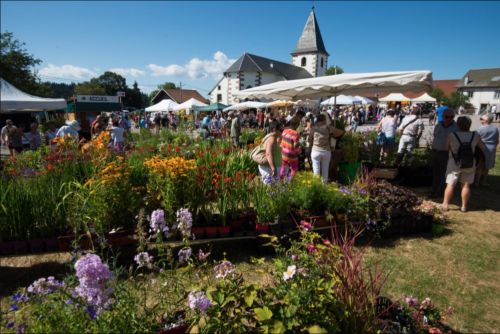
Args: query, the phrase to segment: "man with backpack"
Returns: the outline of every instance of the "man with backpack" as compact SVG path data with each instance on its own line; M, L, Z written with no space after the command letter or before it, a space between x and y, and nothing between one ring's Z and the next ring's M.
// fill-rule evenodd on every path
M479 135L476 131L470 131L472 120L466 116L462 116L457 119L457 124L458 132L454 132L448 135L446 146L446 150L450 152L448 162L446 174L446 181L447 185L444 196L444 200L440 210L445 211L449 211L449 203L453 195L455 186L458 181L461 183L462 189L461 195L462 199L462 205L460 209L461 212L467 212L467 205L470 195L470 184L474 183L475 170L476 164L474 154L477 146L484 151L484 146Z
M400 140L396 160L396 164L399 164L403 156L406 152L411 153L415 147L417 142L420 138L422 134L424 129L424 125L422 121L419 117L419 111L413 110L410 116L405 117L398 129L399 131Z

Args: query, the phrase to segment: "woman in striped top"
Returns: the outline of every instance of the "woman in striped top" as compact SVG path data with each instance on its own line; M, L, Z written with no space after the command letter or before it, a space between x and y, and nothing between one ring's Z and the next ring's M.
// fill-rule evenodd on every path
M300 124L300 119L294 116L290 121L290 126L284 130L281 136L281 141L280 145L282 149L282 166L280 176L282 178L285 176L286 172L285 166L289 165L291 172L292 178L298 170L298 156L301 152L301 150L299 142L300 138L298 132L296 131Z

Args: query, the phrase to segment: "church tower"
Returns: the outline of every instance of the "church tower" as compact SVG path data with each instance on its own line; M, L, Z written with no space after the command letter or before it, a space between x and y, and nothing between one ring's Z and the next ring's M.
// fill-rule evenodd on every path
M328 59L329 55L326 50L323 41L314 11L314 7L313 7L297 45L294 51L291 53L292 57L292 65L304 68L315 77L327 76L326 75Z

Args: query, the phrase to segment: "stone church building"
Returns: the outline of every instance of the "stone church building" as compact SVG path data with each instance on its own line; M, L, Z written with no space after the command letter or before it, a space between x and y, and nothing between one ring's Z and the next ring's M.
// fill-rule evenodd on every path
M314 11L313 7L306 24L295 49L291 54L292 58L291 64L278 61L247 53L246 52L240 57L223 73L223 77L220 80L210 92L210 103L220 102L224 104L233 104L241 102L232 95L236 91L243 90L257 86L273 83L278 81L310 78L315 77L326 76L329 55L325 48Z

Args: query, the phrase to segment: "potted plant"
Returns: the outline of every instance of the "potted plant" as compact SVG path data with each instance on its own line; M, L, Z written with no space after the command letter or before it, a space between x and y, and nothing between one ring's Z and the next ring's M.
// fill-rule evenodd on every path
M434 216L433 214L432 225L432 232L437 235L439 235L443 233L446 222L446 219L444 215L440 214L435 214Z
M346 132L342 139L339 146L343 151L343 160L339 165L339 176L341 184L348 184L352 182L361 172L361 167L360 148L365 146L365 140L361 134L355 133Z

